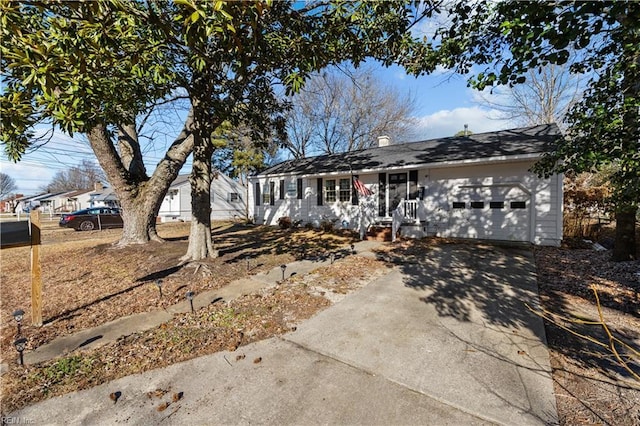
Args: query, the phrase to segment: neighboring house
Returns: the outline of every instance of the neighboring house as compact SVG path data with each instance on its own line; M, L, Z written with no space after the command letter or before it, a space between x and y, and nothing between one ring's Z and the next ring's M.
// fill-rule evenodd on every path
M32 196L27 196L22 198L18 200L18 204L16 208L16 213L26 213L30 212L33 208L38 208L42 211L49 214L53 213L52 207L53 205L52 197L54 197L62 193L60 192L56 193L44 193Z
M115 193L112 188L108 187L103 187L99 182L96 186L95 190L89 193L89 207L104 207L119 208L120 206L119 201Z
M13 213L18 205L20 199L24 198L23 194L16 194L12 195L5 199L0 201L0 212L5 213Z
M322 221L330 221L341 227L358 230L362 233L372 225L401 226L401 234L417 237L432 235L447 237L488 239L529 242L542 245L559 245L562 238L562 175L554 175L549 179L538 178L528 170L561 136L558 126L553 124L525 128L391 145L387 137L379 138L379 147L352 152L286 161L270 168L252 178L256 223L275 225L280 217L288 216L295 220L316 225ZM354 177L363 184L360 193L354 187ZM364 195L364 191L371 191L373 195Z
M60 213L63 212L72 212L84 209L90 207L91 195L92 191L86 190L77 190L65 194L64 200L62 200L62 204L57 208L56 212Z
M224 220L242 218L246 217L247 210L246 197L246 187L228 177L221 173L217 173L211 184L211 220ZM180 175L174 181L169 188L160 208L158 216L162 222L173 221L190 221L192 218L191 195L191 189L189 179L189 175Z

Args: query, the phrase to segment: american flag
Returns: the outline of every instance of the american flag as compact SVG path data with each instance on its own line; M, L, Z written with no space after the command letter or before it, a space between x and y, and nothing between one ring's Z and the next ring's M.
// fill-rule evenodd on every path
M354 176L353 179L353 184L358 193L362 196L368 196L373 195L373 192L364 185L359 179Z

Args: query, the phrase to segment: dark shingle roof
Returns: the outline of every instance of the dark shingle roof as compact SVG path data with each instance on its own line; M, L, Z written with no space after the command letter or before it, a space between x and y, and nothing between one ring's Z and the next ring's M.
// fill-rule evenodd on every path
M379 147L345 153L326 155L282 162L263 171L258 175L288 174L305 175L321 174L332 172L343 172L408 167L443 162L521 155L538 155L551 149L561 134L556 124L550 124L531 127L476 134L465 137L451 137Z

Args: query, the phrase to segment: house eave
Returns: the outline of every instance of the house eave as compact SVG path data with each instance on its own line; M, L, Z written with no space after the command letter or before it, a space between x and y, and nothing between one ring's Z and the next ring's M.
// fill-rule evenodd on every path
M387 167L381 167L362 169L356 169L349 171L339 171L315 173L299 174L292 172L269 174L261 174L255 175L250 178L253 182L257 179L269 178L292 177L305 178L322 177L343 176L346 174L364 174L415 169L434 168L446 168L453 167L482 165L498 163L515 162L521 162L537 160L541 157L541 153L525 154L507 156L500 156L447 161L442 161L430 163L422 163L399 166Z

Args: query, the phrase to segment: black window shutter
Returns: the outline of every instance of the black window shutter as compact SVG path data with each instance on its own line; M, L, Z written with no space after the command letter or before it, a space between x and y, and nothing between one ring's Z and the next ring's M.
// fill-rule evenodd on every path
M317 203L318 207L323 205L323 179L318 177L317 182Z
M378 199L378 204L379 210L378 215L382 217L386 216L386 173L379 173Z
M303 199L303 182L302 178L298 178L297 181L297 199Z
M260 206L261 202L261 197L260 184L261 183L257 182L255 184L255 204L256 206Z
M358 175L353 175L351 179L352 195L352 205L358 205L359 201L358 197L358 193L353 183L354 179L358 179Z
M275 205L275 182L271 181L273 182L270 182L270 205Z
M409 199L417 199L419 195L418 192L417 184L418 178L418 171L416 170L411 170L413 171L409 171L409 185L410 183L409 192Z
M284 180L280 180L279 189L279 199L282 200L285 198L285 182Z

